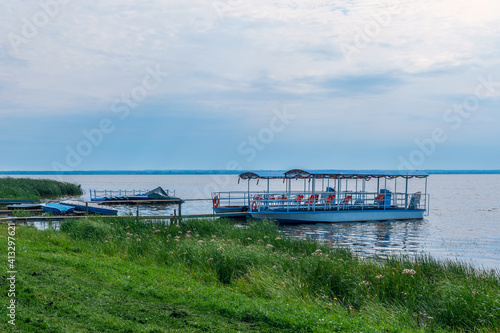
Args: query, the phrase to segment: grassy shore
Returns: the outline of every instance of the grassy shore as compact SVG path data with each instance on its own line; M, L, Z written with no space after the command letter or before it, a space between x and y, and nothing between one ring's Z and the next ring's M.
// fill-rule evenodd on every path
M30 227L20 227L16 230L17 298L16 328L7 324L6 307L2 305L0 331L32 332L247 332L500 332L500 277L497 272L476 270L458 262L438 262L427 256L413 258L395 257L383 262L376 262L358 257L347 249L335 248L308 241L299 241L282 237L274 223L251 223L240 227L228 221L190 220L178 226L170 226L123 217L114 219L64 222L59 230L38 231ZM1 226L1 248L7 253L7 226ZM7 304L7 281L3 276L0 282L3 304Z
M0 198L9 199L31 199L52 198L56 197L81 195L82 191L80 187L74 184L45 179L13 178L8 177L6 178L0 178Z

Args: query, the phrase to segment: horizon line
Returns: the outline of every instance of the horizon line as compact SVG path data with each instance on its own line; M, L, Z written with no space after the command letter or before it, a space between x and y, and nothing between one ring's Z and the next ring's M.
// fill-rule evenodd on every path
M244 170L203 169L183 169L161 170L156 170L152 169L150 170L86 170L64 171L45 171L41 170L31 171L26 170L22 171L16 171L12 170L8 171L0 171L0 175L111 175L146 174L155 174L159 175L164 174L166 175L171 174L187 174L185 175L194 174L206 175L215 174L239 174L243 172L254 171L288 171L286 170L268 170L264 169ZM500 169L423 169L417 171L422 171L431 174L500 174ZM360 170L369 170L367 169L357 169Z

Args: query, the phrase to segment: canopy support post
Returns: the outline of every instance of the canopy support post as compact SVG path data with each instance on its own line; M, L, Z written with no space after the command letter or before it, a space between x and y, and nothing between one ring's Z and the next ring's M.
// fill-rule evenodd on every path
M428 208L427 197L427 183L428 179L429 178L425 177L425 208L424 206L425 210L426 212Z
M313 212L315 209L316 204L315 195L315 179L313 176L312 181L312 194Z
M405 176L406 180L405 195L405 210L409 209L408 208L408 179L410 178L406 177Z
M338 192L337 199L337 210L340 210L341 196L341 178L339 175L338 182L338 189L337 194Z
M394 177L395 182L394 191L394 200L396 205L398 206L397 195L397 178L398 180L397 176L395 179Z

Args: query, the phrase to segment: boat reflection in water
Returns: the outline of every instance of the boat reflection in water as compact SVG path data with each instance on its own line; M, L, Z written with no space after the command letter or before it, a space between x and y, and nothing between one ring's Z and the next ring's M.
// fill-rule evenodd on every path
M283 234L293 238L313 240L334 246L344 246L348 247L357 253L371 257L383 255L398 254L415 254L423 251L422 237L425 232L425 220L407 220L403 221L368 222L358 223L327 223L292 225L283 225L279 227Z

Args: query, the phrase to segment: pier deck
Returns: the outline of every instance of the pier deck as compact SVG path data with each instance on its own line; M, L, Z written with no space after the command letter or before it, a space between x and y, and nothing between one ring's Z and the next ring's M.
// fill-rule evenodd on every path
M234 213L212 214L202 214L180 215L144 215L134 216L134 218L142 220L168 220L173 221L183 219L209 218L213 218L234 217L236 216L241 217L247 217L249 213L243 212L241 213ZM90 217L86 215L81 216L54 216L12 217L0 218L0 223L16 223L39 222L59 221L75 219L85 219ZM129 216L109 216L103 215L99 218L110 218L131 217Z

